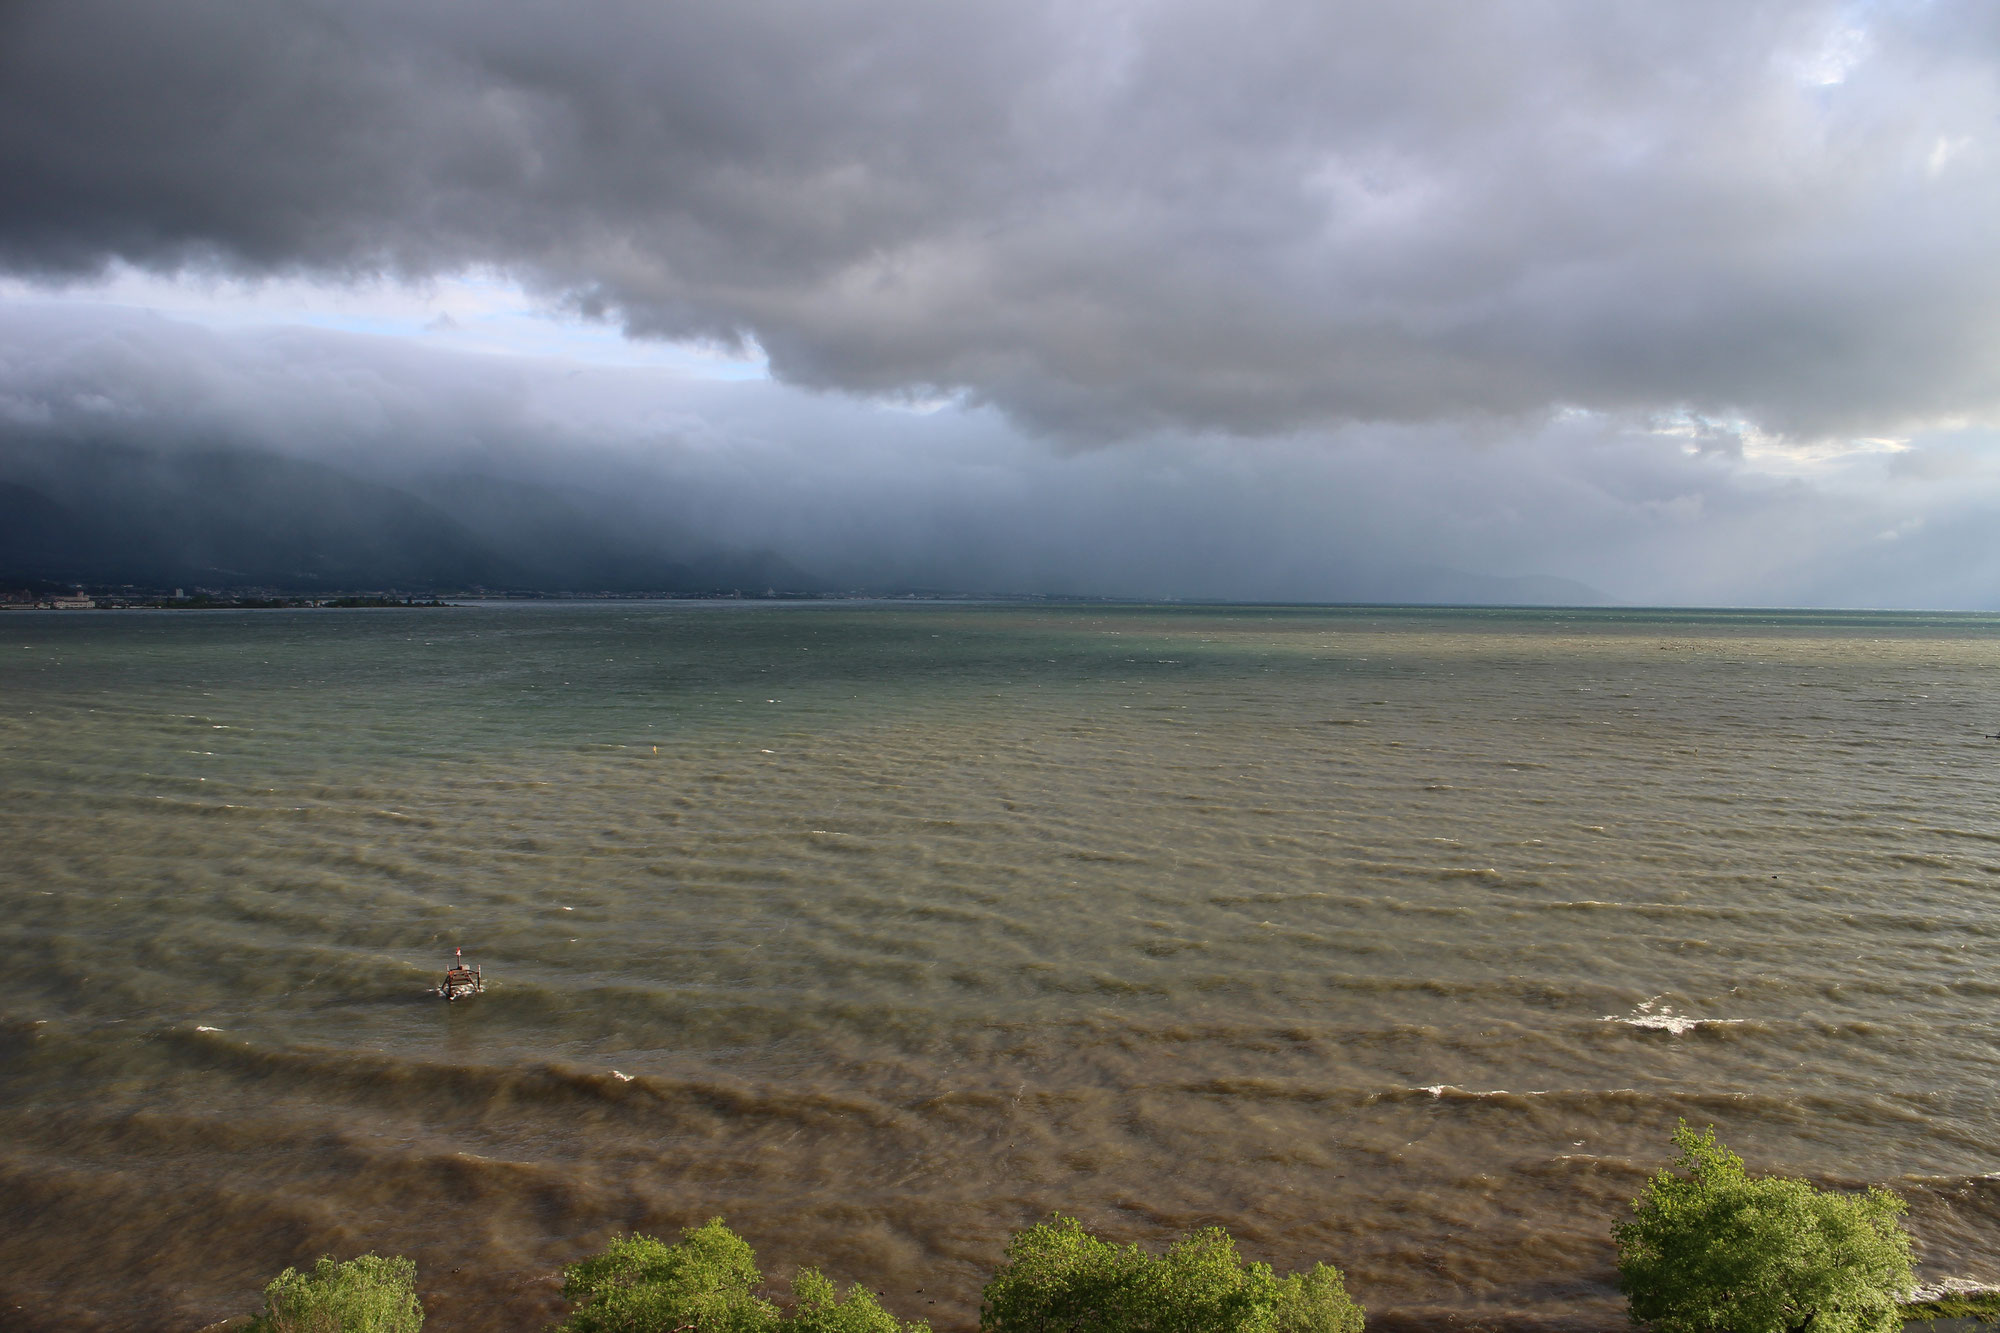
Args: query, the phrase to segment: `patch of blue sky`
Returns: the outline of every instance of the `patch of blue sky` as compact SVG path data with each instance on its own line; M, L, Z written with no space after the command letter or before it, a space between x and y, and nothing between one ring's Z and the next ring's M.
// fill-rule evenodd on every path
M96 279L55 287L14 278L0 280L0 301L67 302L141 310L219 330L293 326L322 329L411 342L443 350L570 361L589 365L660 368L693 378L732 381L769 379L768 360L753 341L740 349L700 343L628 338L616 324L587 318L542 301L505 276L480 269L410 284L375 278L336 282L294 277L250 281L196 272L161 274L118 265Z

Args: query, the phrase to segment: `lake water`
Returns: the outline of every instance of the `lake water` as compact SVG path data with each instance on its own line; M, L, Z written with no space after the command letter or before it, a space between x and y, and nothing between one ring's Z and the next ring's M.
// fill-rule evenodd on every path
M1676 1117L1713 1125L1754 1167L1904 1191L1927 1276L2000 1277L2000 701L2000 618L1960 616L948 605L622 603L345 612L6 613L0 639L0 1327L183 1330L250 1309L275 1271L323 1252L412 1255L436 1330L536 1330L561 1312L556 1271L625 1229L661 1232L723 1214L780 1279L804 1262L879 1290L892 1311L962 1330L1010 1231L1056 1209L1148 1245L1214 1221L1278 1269L1335 1261L1378 1327L1618 1328L1608 1229L1669 1150ZM457 945L485 967L487 994L452 1006L425 994Z

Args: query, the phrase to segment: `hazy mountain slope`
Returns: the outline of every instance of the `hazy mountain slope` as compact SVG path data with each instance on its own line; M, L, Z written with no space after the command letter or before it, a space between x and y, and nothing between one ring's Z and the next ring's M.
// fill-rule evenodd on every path
M435 507L396 489L352 477L318 463L240 451L150 452L112 445L68 445L59 450L13 450L0 459L0 477L11 483L11 503L31 511L32 524L0 545L0 569L10 574L106 583L282 586L303 589L367 586L427 587L506 580L516 567ZM21 492L40 495L40 506Z
M714 551L687 543L622 499L588 491L501 478L481 473L457 472L428 475L411 483L409 488L497 549L503 549L532 574L537 586L618 591L818 590L822 582L772 553Z
M149 451L121 445L62 443L0 446L0 578L150 586L274 587L307 591L343 588L665 591L672 592L809 590L816 582L775 555L676 550L672 533L636 531L583 508L590 497L568 497L544 487L468 473L427 478L412 490L362 478L323 464L248 450Z
M15 482L0 481L0 569L18 579L36 580L61 576L48 572L74 566L88 546L77 539L79 524L78 517L37 489Z
M824 591L824 582L769 552L724 551L690 541L658 515L659 493L637 483L625 494L463 471L425 473L388 484L318 462L244 449L149 450L122 444L0 440L0 582L66 582L153 587L268 587L304 591L343 589L705 592ZM1438 567L1376 566L1294 572L1299 600L1479 604L1599 605L1612 600L1579 582L1547 577L1509 578ZM883 591L906 591L921 581L883 581Z

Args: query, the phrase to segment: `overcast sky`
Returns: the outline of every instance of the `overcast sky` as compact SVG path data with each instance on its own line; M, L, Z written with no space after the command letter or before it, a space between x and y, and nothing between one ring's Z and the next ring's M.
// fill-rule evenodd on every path
M607 3L6 0L0 22L0 424L17 433L270 448L368 468L477 467L652 488L704 537L772 548L831 575L1140 595L1362 597L1383 571L1418 566L1572 578L1629 601L2000 607L2000 5L1960 3L1555 2L907 3Z

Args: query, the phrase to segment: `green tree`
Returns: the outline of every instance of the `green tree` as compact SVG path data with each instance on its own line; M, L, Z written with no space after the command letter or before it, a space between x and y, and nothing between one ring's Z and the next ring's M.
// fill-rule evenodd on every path
M1365 1312L1347 1296L1338 1270L1322 1264L1305 1273L1277 1280L1268 1265L1243 1262L1230 1235L1218 1227L1192 1231L1155 1258L1134 1245L1118 1246L1088 1233L1076 1219L1058 1215L1017 1233L1008 1246L1006 1261L984 1289L980 1324L985 1333L1360 1333Z
M762 1281L751 1247L716 1218L698 1228L684 1229L681 1242L670 1245L650 1236L635 1235L618 1238L603 1253L564 1268L564 1297L581 1305L560 1328L571 1333L771 1333L779 1320L776 1308L755 1294Z
M1897 1305L1913 1288L1911 1241L1898 1220L1908 1208L1899 1197L1878 1188L1854 1195L1820 1190L1802 1179L1748 1176L1741 1158L1717 1143L1713 1128L1697 1133L1683 1122L1674 1134L1680 1175L1664 1169L1653 1176L1634 1203L1634 1218L1614 1228L1621 1288L1628 1296L1632 1320L1662 1333L1891 1333L1901 1325Z
M288 1267L264 1289L266 1309L252 1320L250 1333L419 1333L425 1316L415 1291L416 1264L407 1258L365 1254L342 1264L322 1256L308 1275Z

